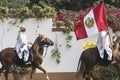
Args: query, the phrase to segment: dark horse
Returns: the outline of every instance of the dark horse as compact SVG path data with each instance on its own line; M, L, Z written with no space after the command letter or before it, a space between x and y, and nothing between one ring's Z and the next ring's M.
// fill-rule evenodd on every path
M1 73L4 72L6 80L8 80L8 74L11 66L14 64L21 67L32 67L31 78L32 80L32 75L35 71L36 67L37 68L45 73L46 77L47 80L49 80L49 79L48 75L46 71L41 65L43 60L43 54L45 45L46 46L52 46L54 44L53 41L48 38L44 35L39 34L39 35L34 42L31 48L30 49L31 53L32 51L32 63L28 65L24 65L20 63L17 64L15 63L17 58L16 55L16 50L15 52L14 48L7 48L1 51L0 54L0 59L2 66L0 70L0 76L1 78Z
M78 63L77 72L76 79L78 80L89 79L91 75L90 73L91 71L94 67L96 65L106 66L111 65L111 61L108 61L107 58L103 59L101 59L98 51L97 47L93 48L90 48L83 51L81 55ZM117 69L119 77L120 77L120 37L117 36L117 38L114 43L113 50L113 56L115 60L116 58L117 63L113 65L113 66ZM103 56L108 57L106 55ZM87 79L86 77L87 75Z

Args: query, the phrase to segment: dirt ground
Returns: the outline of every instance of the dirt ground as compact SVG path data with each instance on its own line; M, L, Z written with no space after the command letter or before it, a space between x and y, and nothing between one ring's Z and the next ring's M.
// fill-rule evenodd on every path
M59 73L48 73L49 77L50 80L75 80L75 74L77 73L73 72L63 72L65 73L61 72L57 72ZM33 79L31 80L45 80L45 75L42 73L36 73L33 75ZM14 80L13 77L12 73L10 73L9 76L8 80L9 79L10 80ZM28 73L25 80L30 80L30 75ZM5 80L3 73L1 79L1 80Z

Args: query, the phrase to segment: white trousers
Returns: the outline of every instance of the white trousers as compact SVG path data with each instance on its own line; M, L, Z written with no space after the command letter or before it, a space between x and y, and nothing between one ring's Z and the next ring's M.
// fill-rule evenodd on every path
M17 53L19 58L22 59L23 58L25 62L28 61L29 55L29 51L27 47L27 45L25 45L25 46L21 48L22 47L17 46L16 49ZM23 55L24 53L24 57Z

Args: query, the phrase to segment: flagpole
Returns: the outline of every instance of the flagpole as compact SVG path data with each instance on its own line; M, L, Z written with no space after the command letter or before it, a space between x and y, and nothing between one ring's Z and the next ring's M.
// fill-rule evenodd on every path
M109 25L108 27L108 32L110 43L112 49L112 53L113 51L112 41L109 29ZM101 1L104 3L104 6L105 16L107 20L106 13L104 0Z
M109 29L110 30L108 27L108 32L110 43L112 51L113 53L113 46L111 37L110 33Z
M113 50L113 46L111 37L110 33L109 29L110 30L108 25L108 33L110 44L111 49L112 51L112 55L114 55ZM105 4L104 3L104 5L105 16L107 20L105 8ZM114 57L113 60L114 62L115 60L115 56L112 57ZM104 2L104 0L102 0L103 4Z
M112 55L114 55L113 49L112 38L111 38L109 26L108 27L108 34L110 43L110 47L112 51ZM113 64L115 60L115 56L113 56L113 60L112 64ZM106 11L104 10L105 12L105 16L107 20L106 14ZM104 3L104 0L101 1ZM104 4L104 9L105 9L105 5Z

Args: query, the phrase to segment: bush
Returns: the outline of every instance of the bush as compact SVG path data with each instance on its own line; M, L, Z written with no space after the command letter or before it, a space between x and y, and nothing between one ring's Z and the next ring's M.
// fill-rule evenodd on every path
M118 77L118 73L115 67L111 66L97 66L99 65L95 66L93 71L92 72L94 80L114 80ZM98 73L99 73L99 74L98 75Z
M13 74L14 75L23 75L31 73L32 69L31 67L20 67L13 65L15 66L12 66L10 70Z

